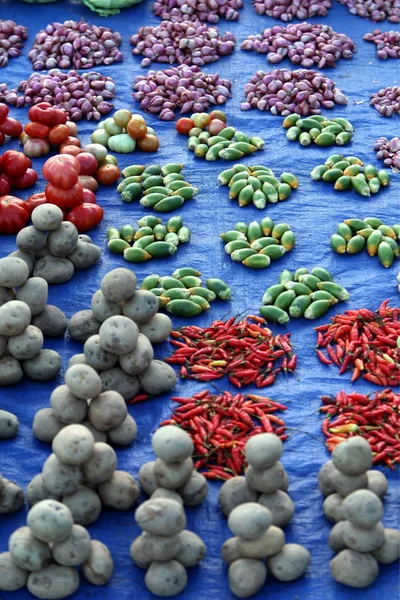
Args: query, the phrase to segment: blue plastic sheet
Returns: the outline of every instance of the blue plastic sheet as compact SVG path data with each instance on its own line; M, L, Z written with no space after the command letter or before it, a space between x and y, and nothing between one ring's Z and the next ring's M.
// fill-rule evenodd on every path
M244 131L262 136L267 142L266 149L243 162L250 164L266 164L278 173L288 169L297 175L301 184L288 200L260 211L252 206L240 209L237 203L228 200L227 188L217 186L217 175L228 163L205 163L186 150L186 138L177 134L172 123L158 122L153 116L148 119L161 138L161 148L156 157L139 153L118 156L119 164L184 162L186 179L201 189L196 199L186 202L180 213L193 233L191 243L181 246L174 257L131 266L140 280L151 272L167 275L179 266L194 266L206 276L222 277L233 288L232 302L215 301L208 312L191 322L205 326L216 318L258 310L264 289L277 282L281 270L320 265L331 270L337 281L348 289L352 297L348 303L339 303L330 311L330 315L352 308L377 309L382 300L389 298L392 305L398 304L396 265L386 270L365 253L350 257L333 254L328 242L338 223L349 217L378 216L390 225L399 220L399 175L393 175L390 186L368 200L352 192L338 193L328 184L312 181L308 172L323 161L336 149L313 147L303 148L286 140L281 118L256 111L240 112L244 86L256 70L271 70L264 56L239 50L206 69L233 80L233 97L226 106L230 124ZM381 566L378 580L367 590L349 589L332 581L328 566L332 556L327 540L331 525L322 514L322 498L317 485L317 471L329 457L322 440L319 395L336 393L340 390L368 393L380 389L361 380L352 385L348 373L340 377L336 368L323 366L314 354L315 335L312 327L328 321L328 315L316 321L292 320L287 328L298 353L298 366L293 377L280 375L274 385L263 392L289 407L284 416L291 433L282 458L290 479L290 494L296 506L295 518L285 531L288 541L305 545L313 558L305 576L291 584L279 583L271 577L256 598L299 600L375 600L380 596L393 600L399 597L398 565ZM376 25L352 15L336 1L324 23L349 36L357 43L357 53L351 61L340 60L336 69L325 70L349 98L348 105L326 113L349 118L357 130L352 144L343 148L344 153L360 156L364 161L378 164L371 146L379 135L399 135L399 118L384 119L369 104L369 93L399 82L398 60L377 61L374 45L362 41L362 36ZM53 4L32 5L17 1L1 2L0 18L10 18L29 27L29 37L22 56L0 71L0 80L14 87L32 71L27 55L35 34L49 22L83 18L121 31L125 62L98 70L114 77L117 87L116 108L138 109L130 94L133 77L146 71L140 67L140 58L132 57L128 39L140 26L159 22L151 13L150 0L106 20L80 5L64 1ZM62 382L62 372L56 381L42 383L25 380L14 387L0 389L0 407L14 412L21 422L18 437L0 444L0 472L25 489L50 453L50 446L34 440L31 431L33 417L40 408L49 406L50 392ZM99 520L89 528L92 537L108 544L115 562L114 576L106 587L96 588L84 581L74 598L98 598L104 600L153 599L144 585L144 572L132 565L128 548L139 532L134 520L134 511L120 512L104 509ZM148 212L138 203L123 205L114 188L99 188L98 201L106 211L102 225L90 234L103 249L101 262L89 270L77 273L69 283L50 287L49 302L58 306L70 317L76 311L90 307L90 300L106 271L129 264L106 250L106 228L134 222ZM220 557L221 543L231 535L217 504L218 483L211 483L209 497L200 508L187 510L188 526L207 543L208 554L201 566L189 570L189 584L180 597L188 600L233 599L228 587L227 570ZM251 271L229 259L218 236L239 221L259 220L267 214L276 222L289 222L296 235L297 247L264 271ZM138 423L138 438L130 448L117 450L118 466L136 476L141 465L153 458L149 437L161 420L169 416L172 402L165 396L128 409ZM276 22L255 14L248 0L238 23L220 23L220 29L234 31L239 45L246 35L258 33ZM398 473L383 469L391 484L385 500L384 526L400 528ZM0 551L6 551L9 534L25 523L26 508L11 516L0 516ZM62 353L64 370L70 355L82 351L82 344L67 339L46 339L45 345ZM200 383L178 382L175 393L186 396L205 388ZM0 236L0 256L4 256L15 249L15 236ZM32 597L26 589L15 593L0 592L0 600L24 600ZM80 122L79 137L86 144L96 123ZM172 349L167 342L156 349L156 357L165 357ZM14 109L10 113L26 123L26 110ZM42 177L33 189L26 192L23 197L44 188ZM223 379L216 382L219 389L232 389ZM39 172L44 160L34 159L34 166ZM2 148L19 148L15 141ZM391 25L383 23L380 29L389 30ZM174 325L181 326L183 321L175 318ZM292 68L290 62L280 67Z

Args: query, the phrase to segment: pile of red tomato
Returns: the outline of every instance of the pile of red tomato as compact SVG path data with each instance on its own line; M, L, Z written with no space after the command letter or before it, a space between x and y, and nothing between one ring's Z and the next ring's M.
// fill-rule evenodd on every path
M48 103L43 102L29 108L28 115L30 122L26 124L20 138L23 148L24 153L31 158L38 157L48 154L52 147L61 148L68 145L80 146L80 142L77 138L77 124L67 120L67 115L64 110L55 108Z
M7 136L14 138L19 138L22 132L22 126L20 122L13 118L8 116L9 111L7 106L4 104L0 104L0 146L2 146L6 140Z
M4 196L9 194L12 188L21 190L29 188L36 183L38 176L36 172L32 167L32 161L21 152L10 150L0 156L0 196Z

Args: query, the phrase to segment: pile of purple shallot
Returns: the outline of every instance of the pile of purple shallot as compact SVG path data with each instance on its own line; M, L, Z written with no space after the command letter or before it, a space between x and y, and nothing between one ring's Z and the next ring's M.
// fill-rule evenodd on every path
M162 71L149 70L146 76L137 76L133 86L134 91L133 98L139 102L142 110L157 115L160 120L171 121L175 119L174 110L179 108L181 114L189 112L206 112L211 106L224 104L231 95L231 84L230 80L220 78L219 74L205 74L195 65L189 66L182 65Z
M398 172L400 169L400 137L394 137L390 140L385 137L381 137L376 140L374 147L375 152L378 159L383 161L386 166L390 166L394 171Z
M320 69L326 67L335 67L337 62L340 58L351 59L355 50L355 45L352 40L345 35L335 32L330 26L321 24L312 24L304 22L298 24L276 25L271 28L265 29L262 34L248 36L241 44L242 50L254 50L260 53L267 54L267 59L270 63L279 64L286 56L294 65L300 65L305 68L310 68L315 65Z
M373 42L377 47L377 57L384 60L388 58L400 58L400 31L393 31L383 32L378 29L376 29L371 32L364 35L363 39L366 41Z
M387 19L393 23L400 23L400 4L399 0L337 0L342 4L346 6L351 14L360 16L371 20L375 22L379 22Z
M388 86L371 95L371 99L370 104L383 116L387 117L391 117L395 114L400 115L400 86L394 86L392 87Z
M106 27L101 27L87 23L82 18L81 22L69 20L62 23L54 22L49 24L35 36L33 47L28 56L32 62L34 70L52 69L57 67L63 69L73 68L78 69L88 69L100 65L109 65L123 60L123 56L119 49L122 39L120 34Z
M5 67L8 63L8 59L18 57L21 53L21 49L25 40L27 39L27 28L21 25L17 25L13 20L0 20L0 67Z
M332 5L332 0L253 0L254 9L257 14L264 15L288 22L295 18L301 20L317 16L326 16Z
M156 0L152 6L154 14L162 18L173 22L190 21L196 21L198 20L214 24L218 22L220 17L230 20L238 20L239 16L238 9L242 8L243 4L242 0Z
M332 109L335 104L347 104L347 98L336 86L334 82L321 73L313 70L300 70L292 71L284 69L276 69L269 72L257 71L244 88L246 101L241 104L241 110L250 110L254 108L263 111L269 111L274 115L280 115L285 116L294 113L304 116L311 114L319 114L322 109Z
M207 27L202 21L183 21L179 22L163 21L157 26L145 26L140 28L136 34L132 35L130 42L134 47L133 54L145 56L140 64L146 68L153 62L167 63L171 64L175 63L201 66L219 60L222 56L231 55L235 47L235 36L231 33L220 34L216 27Z
M67 113L70 120L77 122L84 118L88 120L99 120L104 115L108 114L114 107L110 100L114 99L115 85L111 77L105 76L97 72L88 72L81 74L74 70L64 73L54 68L46 74L32 73L26 81L19 82L18 90L9 90L6 84L0 84L0 101L19 107L34 105L45 101L58 108L63 108ZM22 91L22 95L17 94Z

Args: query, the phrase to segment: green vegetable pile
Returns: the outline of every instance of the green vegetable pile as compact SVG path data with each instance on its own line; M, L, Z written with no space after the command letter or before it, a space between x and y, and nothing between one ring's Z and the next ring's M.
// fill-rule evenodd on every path
M250 137L231 126L228 126L221 130L216 136L209 133L206 126L205 128L196 127L190 130L189 137L187 145L189 149L193 151L198 158L203 158L207 161L215 161L219 159L230 161L238 160L244 156L249 155L259 150L265 149L265 142L260 137L256 136Z
M295 236L289 225L285 223L275 225L271 218L265 217L261 222L253 221L248 225L243 222L238 222L233 229L219 235L225 243L225 252L230 255L231 259L236 262L240 262L247 267L257 269L267 268L270 264L271 260L277 260L294 247L295 243Z
M210 302L214 301L217 297L222 300L229 300L231 297L231 290L225 282L220 279L214 278L208 278L205 283L205 288L200 277L201 273L195 269L188 267L178 268L171 276L160 277L157 273L150 275L143 280L140 289L144 290L148 290L158 297L159 305L160 309L166 307L167 311L175 316L185 318L196 316L210 308Z
M372 164L365 165L359 158L354 156L344 157L340 154L336 154L330 156L323 165L318 165L311 171L310 175L313 180L322 180L326 182L333 183L336 191L343 191L353 189L362 196L368 197L372 194L378 193L381 187L389 184L390 178L389 174L383 169L378 171Z
M293 174L286 172L281 174L280 179L276 178L274 173L270 168L263 166L248 166L237 164L231 168L224 170L218 177L218 183L221 185L228 185L230 189L229 196L232 199L238 199L239 205L242 207L252 203L259 209L264 209L267 203L274 203L285 200L288 198L292 190L298 188L298 180Z
M283 122L283 127L288 129L286 136L289 141L298 141L303 146L307 146L313 143L323 147L335 145L346 145L350 143L354 134L354 130L353 126L347 119L341 118L334 118L331 120L321 115L315 115L302 119L299 115L294 113L286 117Z
M93 11L104 17L107 17L119 13L121 8L127 8L141 2L143 0L81 0L85 5Z
M334 251L339 254L355 254L360 252L365 248L370 256L377 256L381 264L386 268L391 266L395 257L400 257L400 248L399 244L400 236L400 224L396 224L391 227L383 223L380 219L373 217L368 217L363 220L357 219L348 219L338 225L336 232L331 238L331 246Z
M112 227L107 230L108 248L111 252L118 254L122 254L127 261L132 262L144 262L153 258L162 258L171 256L176 252L179 244L188 242L191 236L191 232L183 223L182 218L178 216L171 217L164 226L161 219L153 215L146 215L137 222L139 227L136 231L133 226L129 224L124 225L120 230Z
M321 317L326 313L330 306L338 302L347 300L350 296L346 289L334 282L333 278L330 272L320 267L316 267L310 272L305 268L298 268L293 275L288 269L283 271L280 276L279 284L269 287L263 295L260 312L267 320L276 323L285 324L290 321L290 317L295 318L304 317L308 319L313 319Z

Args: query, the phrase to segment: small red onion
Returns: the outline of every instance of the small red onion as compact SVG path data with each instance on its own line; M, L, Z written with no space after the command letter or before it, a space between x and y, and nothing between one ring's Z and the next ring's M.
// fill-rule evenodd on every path
M65 69L73 67L77 69L86 69L103 64L108 65L124 60L122 54L118 48L121 43L122 38L120 34L108 28L89 24L82 21L66 21L62 23L55 22L50 24L36 35L32 49L28 55L33 64L35 70L51 69L57 67Z
M292 113L296 113L305 116L312 114L319 114L322 109L331 109L336 104L347 104L347 98L336 86L334 82L321 73L311 70L304 69L293 71L282 69L276 69L269 72L257 71L244 88L246 101L241 104L241 110L250 110L254 108L264 111L269 111L274 115L286 116Z
M400 23L400 5L399 0L337 0L342 4L346 6L351 14L360 16L371 20L375 22L379 22L386 19L393 23Z
M332 0L253 0L254 9L257 14L264 15L288 22L295 18L302 20L312 17L319 16L326 16L332 5Z
M364 35L363 39L366 41L373 42L377 47L377 56L379 59L396 58L400 58L400 32L394 31L383 32L378 29L376 29L371 32Z
M384 88L373 94L371 94L371 99L370 104L383 116L388 117L392 117L393 114L397 114L400 115L400 86L396 86L390 87L391 86Z
M383 160L385 166L391 167L393 171L398 172L400 171L400 137L394 137L390 140L385 137L381 137L376 140L374 147L375 152L378 159Z
M140 104L141 109L152 114L157 114L159 119L171 121L175 118L173 111L179 107L181 114L188 112L205 112L213 105L223 105L231 95L231 84L230 80L220 78L219 74L207 74L202 72L198 66L191 66L181 65L162 71L149 70L146 76L137 76L133 86L134 91L133 96Z
M214 24L218 22L220 17L230 20L238 20L239 16L238 9L242 8L243 4L242 0L157 0L152 4L153 13L165 20L173 22L196 22L197 20Z
M5 67L8 63L8 59L18 57L21 53L21 49L25 40L27 39L27 28L21 25L17 25L13 20L0 20L0 67Z

